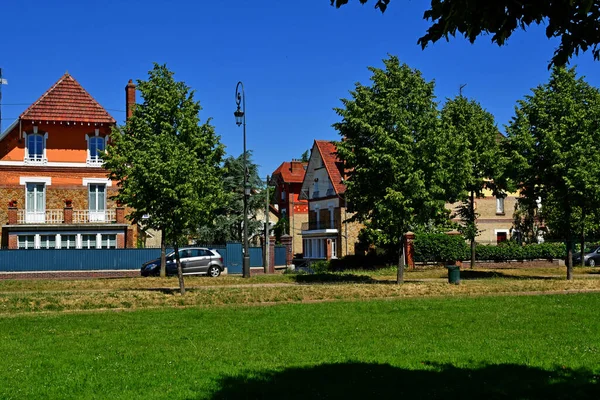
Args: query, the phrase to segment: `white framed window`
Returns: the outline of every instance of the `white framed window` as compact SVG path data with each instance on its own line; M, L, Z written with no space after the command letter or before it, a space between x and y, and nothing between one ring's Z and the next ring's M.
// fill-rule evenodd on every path
M282 190L281 195L281 200L285 200L286 198L286 194L285 190Z
M19 235L18 238L18 248L21 249L34 249L35 247L35 235Z
M333 239L332 237L330 245L331 253L331 258L337 258L337 241L334 237Z
M60 235L60 244L61 248L66 249L73 249L77 248L77 235L75 234L62 234L64 235Z
M81 234L81 244L80 248L87 249L93 249L97 248L97 234Z
M25 153L24 162L27 164L47 164L46 151L46 143L48 135L47 132L43 134L38 133L38 127L34 125L32 133L24 133L25 145Z
M101 234L101 245L100 247L104 249L113 249L117 248L116 243L116 239L117 235L115 234Z
M31 182L26 184L25 209L26 207L25 218L26 223L45 223L45 183Z
M56 234L42 234L44 235L40 235L40 244L39 248L44 249L53 249L57 248Z
M90 222L102 222L106 220L106 185L98 183L90 183L89 186L89 218Z
M504 198L502 197L497 197L496 200L496 213L499 214L504 214L505 212L504 202Z
M86 141L88 142L87 151L87 157L86 164L93 166L101 166L103 162L101 158L100 153L106 149L108 137L99 136L99 129L95 129L95 132L93 136L86 134Z

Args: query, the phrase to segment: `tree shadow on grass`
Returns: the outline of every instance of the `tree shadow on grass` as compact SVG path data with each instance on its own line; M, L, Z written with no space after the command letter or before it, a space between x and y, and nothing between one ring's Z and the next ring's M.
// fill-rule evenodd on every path
M315 274L302 274L294 275L294 280L298 283L308 284L329 283L378 283L380 282L367 275L345 274L335 273L337 274L323 273L317 273Z
M522 276L506 274L501 272L495 271L489 271L467 270L461 269L460 274L461 279L467 280L474 279L479 279L500 278L518 280L553 280L559 277L541 276Z
M459 368L446 364L423 363L423 370L411 370L394 367L388 364L378 364L352 362L337 364L326 364L304 368L291 368L280 371L266 372L249 372L242 376L225 377L218 384L219 389L209 398L216 399L530 399L534 400L581 399L600 399L599 377L588 370L575 370L563 368L548 370L512 364L489 365L473 368Z

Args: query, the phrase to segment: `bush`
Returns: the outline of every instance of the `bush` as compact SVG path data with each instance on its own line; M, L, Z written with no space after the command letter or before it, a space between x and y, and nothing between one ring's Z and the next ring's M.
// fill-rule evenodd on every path
M325 273L329 272L330 268L330 264L329 261L325 260L320 260L313 262L310 264L310 268L313 272L317 274L321 273Z
M508 242L496 246L492 245L476 245L476 260L495 261L520 260L547 259L562 259L566 257L566 246L562 243L546 243L519 245L514 242ZM470 254L465 258L470 260Z
M539 259L564 259L566 256L566 247L564 243L547 243L520 245L512 241L508 241L497 245L476 245L476 260L487 261L528 260ZM462 236L441 234L417 234L414 241L415 261L422 262L443 262L457 260L470 260L470 248Z
M415 261L440 262L452 262L464 259L468 250L467 245L463 237L459 235L435 234L417 234L413 243L415 254Z

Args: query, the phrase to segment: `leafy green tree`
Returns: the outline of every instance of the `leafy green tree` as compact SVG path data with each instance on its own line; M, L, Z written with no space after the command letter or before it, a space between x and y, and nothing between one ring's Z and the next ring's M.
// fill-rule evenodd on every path
M468 198L463 198L461 204L458 209L458 213L463 223L459 229L466 239L470 240L471 250L471 268L474 268L476 247L475 239L479 232L476 223L478 215L475 210L475 199L484 197L484 190L489 189L496 195L501 195L501 189L498 185L501 181L504 162L499 143L501 136L496 126L493 116L482 108L480 104L463 96L458 96L453 99L448 100L441 111L442 130L458 138L454 159L461 161L455 166L457 175L464 178L463 187L468 194Z
M133 208L129 218L139 222L146 215L145 226L162 231L161 256L161 276L165 276L165 243L173 244L176 256L181 294L185 294L178 249L181 244L187 243L187 237L201 223L212 220L214 211L223 199L222 181L219 166L224 153L224 148L209 121L200 125L199 120L200 103L194 100L194 92L183 82L177 82L165 65L154 64L154 68L150 71L148 80L136 82L144 103L135 106L132 117L128 119L125 126L113 130L110 143L104 156L104 167L109 171L111 179L118 180L118 194L113 198Z
M201 243L223 244L229 241L241 242L243 238L243 187L244 177L243 154L237 157L229 156L223 161L223 187L225 199L214 213L214 219L199 227L196 240ZM263 230L263 222L257 219L257 213L265 209L265 185L258 175L258 167L252 160L252 152L247 150L247 162L248 180L252 193L248 200L248 208L249 220L248 232L250 238L256 235L260 235Z
M525 0L520 1L508 0L480 1L476 0L431 0L431 4L422 17L432 23L425 35L417 41L424 49L428 44L460 33L472 43L481 35L491 36L491 41L503 46L515 30L524 30L532 24L545 24L547 38L560 38L561 42L555 51L550 65L562 66L566 64L571 56L592 49L593 59L600 60L600 34L600 0L555 0L551 1ZM375 6L384 13L391 0L374 0ZM337 7L347 4L350 0L330 0L331 4ZM360 0L364 5L369 0Z
M343 119L334 125L344 140L337 144L338 157L345 163L348 173L346 196L348 201L352 203L356 212L352 218L363 222L370 231L377 234L380 245L392 246L398 250L398 284L403 282L404 259L402 250L403 236L407 232L432 223L447 223L449 214L445 207L446 201L455 201L463 190L459 178L451 169L456 162L446 150L457 146L457 139L440 129L437 105L434 99L434 83L425 81L419 71L399 62L397 57L392 56L384 61L385 69L370 67L372 85L368 86L357 83L350 99L341 99L344 107L334 109Z
M516 113L508 127L507 149L511 161L509 171L513 181L518 183L522 194L530 202L534 199L541 199L543 219L552 233L563 236L567 244L567 279L573 279L572 257L573 241L578 227L585 226L586 214L595 213L600 207L600 162L598 156L600 149L600 91L576 76L575 69L554 68L548 83L538 86L525 99L518 102Z

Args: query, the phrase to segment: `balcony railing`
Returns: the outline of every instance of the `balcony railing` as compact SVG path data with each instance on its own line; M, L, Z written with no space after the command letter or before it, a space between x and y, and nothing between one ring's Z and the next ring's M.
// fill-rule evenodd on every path
M116 222L116 214L114 209L111 209L102 211L78 210L73 210L73 224L97 223Z
M310 230L333 229L337 229L337 228L339 224L337 220L327 220L323 221L315 221L303 222L301 226L301 230L306 231Z
M17 224L61 224L65 222L64 213L64 209L50 209L43 211L37 211L17 210ZM78 210L73 210L72 221L73 224L99 223L111 223L116 222L116 209L110 209L108 210L100 211Z

